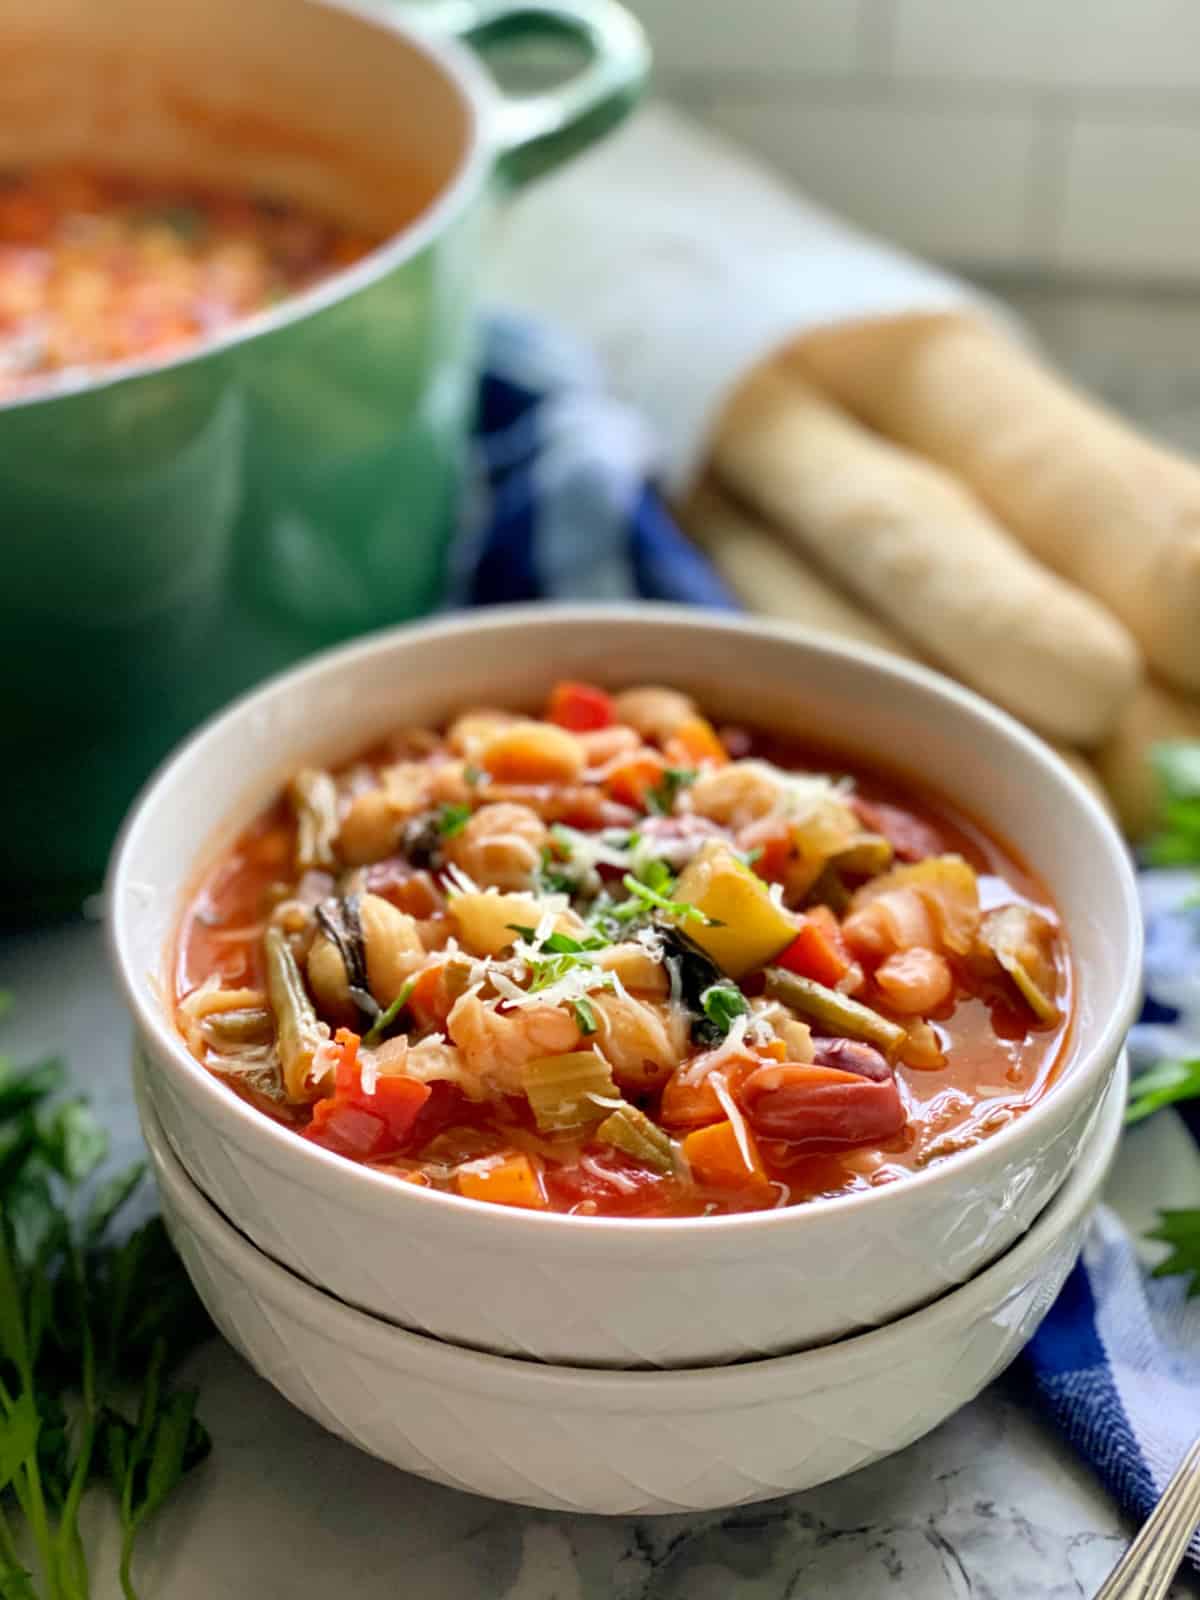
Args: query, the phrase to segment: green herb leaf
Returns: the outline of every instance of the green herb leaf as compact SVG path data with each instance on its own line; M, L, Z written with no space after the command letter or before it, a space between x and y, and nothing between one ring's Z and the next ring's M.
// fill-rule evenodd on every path
M1200 1058L1184 1061L1165 1061L1134 1077L1130 1085L1128 1106L1125 1117L1126 1125L1136 1124L1160 1109L1174 1103L1200 1097Z
M28 1392L22 1392L6 1415L0 1417L0 1491L4 1490L22 1466L36 1451L40 1426L40 1422L33 1396Z
M374 1047L384 1039L388 1030L395 1022L407 1005L416 984L416 975L404 982L396 997L383 1012L378 1015L362 1039L363 1046Z
M555 931L550 933L542 943L540 949L550 954L576 955L606 948L609 942L600 935L591 935L580 941L561 932ZM510 924L507 928L517 933L528 943L532 943L536 937L536 929L526 926Z
M586 998L579 998L572 1003L572 1008L576 1021L581 1033L585 1036L597 1033L597 1023L594 1009Z
M682 789L694 783L698 775L697 771L692 769L668 767L664 772L659 785L646 794L647 809L660 815L668 815L672 813L677 796Z
M108 1137L82 1098L61 1103L39 1125L39 1151L50 1166L72 1185L78 1184L90 1177L108 1153Z
M98 1244L114 1220L136 1191L146 1171L145 1163L139 1161L105 1181L96 1190L84 1222L84 1241L89 1246Z
M1159 1226L1147 1233L1147 1238L1168 1244L1171 1248L1168 1257L1154 1269L1154 1277L1185 1275L1189 1277L1187 1292L1189 1299L1200 1293L1200 1209L1181 1209L1159 1211Z
M8 1061L0 1061L0 1120L4 1120L38 1104L63 1087L66 1080L65 1062L58 1058L49 1058L31 1067L18 1071L13 1069Z
M1162 866L1182 866L1200 864L1200 741L1170 741L1154 745L1149 758L1159 783L1162 800L1162 825L1160 831L1146 844L1145 855L1150 864Z
M711 986L700 995L700 1003L706 1018L723 1036L727 1035L735 1017L746 1014L749 1010L748 1002L739 987L731 983L720 983Z
M622 881L632 900L640 902L642 907L650 907L680 920L698 920L709 926L720 926L717 921L708 917L698 908L690 903L674 901L658 890L636 878L631 874L627 874ZM632 914L637 915L636 909Z
M437 816L437 826L439 834L444 838L451 838L461 833L466 827L472 817L472 808L467 805L446 804L442 806Z

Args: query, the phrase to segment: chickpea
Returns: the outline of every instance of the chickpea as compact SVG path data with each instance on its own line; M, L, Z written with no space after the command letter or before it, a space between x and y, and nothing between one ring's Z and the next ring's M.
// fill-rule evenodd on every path
M477 708L463 714L452 723L447 731L446 742L454 754L467 760L475 759L482 747L492 736L521 719L511 712L489 708Z
M394 852L398 842L401 824L401 817L387 792L377 788L364 791L355 796L341 822L338 838L338 852L343 862L350 866L366 865L381 860Z
M545 823L527 806L509 803L484 805L471 818L462 832L448 840L444 847L445 856L480 885L515 891L531 888L535 883L548 833Z
M696 705L691 698L675 690L657 686L645 686L628 690L617 696L614 703L618 721L630 725L642 738L665 742L681 724L697 715Z
M552 724L528 721L515 723L494 733L480 749L478 755L479 764L500 783L521 784L570 785L579 781L586 766L585 751L575 735Z
M738 830L769 815L776 806L783 792L779 780L764 763L745 760L702 772L688 791L688 802L692 812L725 826Z

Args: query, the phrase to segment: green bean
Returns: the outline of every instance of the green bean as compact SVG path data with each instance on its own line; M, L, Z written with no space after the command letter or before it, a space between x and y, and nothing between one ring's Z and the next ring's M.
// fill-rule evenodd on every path
M214 1046L219 1049L225 1046L235 1047L250 1044L269 1044L273 1036L273 1025L270 1012L262 1007L243 1007L224 1012L211 1012L202 1020L201 1029L209 1035Z
M317 1053L328 1038L328 1028L318 1020L288 941L280 929L269 928L264 938L267 963L267 991L275 1017L278 1054L288 1096L294 1103L313 1099L318 1086L312 1082Z
M837 1035L866 1041L879 1047L891 1057L907 1038L905 1029L877 1013L869 1007L836 990L779 967L768 967L765 974L767 994Z

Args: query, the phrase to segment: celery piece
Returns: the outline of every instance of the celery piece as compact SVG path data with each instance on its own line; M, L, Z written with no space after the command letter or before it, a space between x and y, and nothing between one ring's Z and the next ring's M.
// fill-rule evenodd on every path
M582 1126L603 1116L607 1108L596 1101L620 1099L608 1062L595 1050L583 1050L555 1056L534 1059L524 1066L522 1084L540 1131L549 1132Z
M638 1108L625 1104L607 1117L596 1130L595 1136L599 1141L610 1145L655 1171L665 1173L672 1170L674 1163L673 1146L669 1135Z

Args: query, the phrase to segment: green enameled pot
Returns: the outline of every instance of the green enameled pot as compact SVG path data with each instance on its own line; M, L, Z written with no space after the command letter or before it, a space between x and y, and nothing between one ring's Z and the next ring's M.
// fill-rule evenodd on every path
M475 314L482 234L496 194L562 161L615 123L634 102L648 67L642 32L615 0L434 0L400 9L290 0L7 0L0 17L0 166L71 160L261 192L281 192L381 234L387 242L354 267L176 359L115 365L93 380L0 406L0 716L7 767L0 788L0 909L9 923L72 907L97 883L123 807L162 753L198 719L268 672L334 640L426 612L440 600L475 389ZM585 46L588 63L563 87L523 99L505 98L462 43L564 33Z

